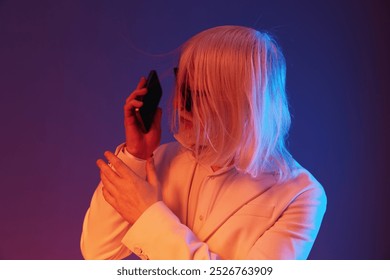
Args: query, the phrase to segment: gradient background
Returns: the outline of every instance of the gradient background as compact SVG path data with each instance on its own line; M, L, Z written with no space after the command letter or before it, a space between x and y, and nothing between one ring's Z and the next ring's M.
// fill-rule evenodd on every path
M384 1L204 1L54 1L0 0L0 149L1 190L0 199L0 259L80 259L79 241L84 213L99 179L95 162L107 149L112 150L123 141L122 108L124 101L141 76L153 68L159 72L165 93L162 105L167 109L173 82L172 68L176 65L179 45L199 31L213 26L231 24L248 26L267 31L274 35L284 51L287 61L287 85L293 118L289 146L295 158L315 175L325 188L328 196L328 208L318 238L310 255L310 259L390 259L390 222L389 121L389 49L389 10ZM172 140L165 108L163 142Z

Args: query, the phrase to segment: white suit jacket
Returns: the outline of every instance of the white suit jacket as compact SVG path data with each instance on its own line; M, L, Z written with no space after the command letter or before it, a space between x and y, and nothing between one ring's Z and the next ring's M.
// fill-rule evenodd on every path
M326 196L322 187L310 173L297 164L293 179L278 185L272 173L264 174L255 179L247 175L240 173L233 168L221 170L200 178L194 178L198 165L191 152L175 142L159 146L154 155L157 174L161 184L164 199L150 206L132 226L126 221L104 200L102 193L102 182L98 185L84 220L81 241L81 251L85 259L123 259L133 252L142 259L306 259L318 233L326 207ZM122 160L140 176L145 177L145 161L133 157L124 151L122 144L115 152ZM202 209L204 215L197 216ZM203 192L198 188L203 185Z

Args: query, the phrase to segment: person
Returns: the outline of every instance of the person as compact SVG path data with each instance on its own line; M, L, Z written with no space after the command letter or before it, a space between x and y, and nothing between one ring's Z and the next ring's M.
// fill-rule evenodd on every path
M172 126L176 142L160 145L161 131L161 108L157 110L151 130L145 134L141 132L133 112L143 104L136 97L146 94L145 81L142 77L136 88L127 99L124 108L126 142L118 146L115 153L104 152L108 164L100 158L97 162L101 179L85 216L81 239L81 250L85 259L124 259L132 253L143 259L307 259L319 230L326 208L326 195L322 186L310 173L295 161L285 146L285 139L291 123L285 89L286 64L282 52L271 36L248 27L236 26L219 26L201 32L188 40L182 47L177 72L173 103Z

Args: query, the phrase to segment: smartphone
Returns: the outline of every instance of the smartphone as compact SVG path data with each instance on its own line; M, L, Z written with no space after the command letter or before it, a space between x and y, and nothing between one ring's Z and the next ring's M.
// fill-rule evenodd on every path
M143 106L135 109L135 113L139 126L143 133L148 133L150 129L154 119L155 114L159 104L162 94L162 90L157 73L154 69L149 73L146 84L147 92L144 96L140 96L135 98L143 102Z

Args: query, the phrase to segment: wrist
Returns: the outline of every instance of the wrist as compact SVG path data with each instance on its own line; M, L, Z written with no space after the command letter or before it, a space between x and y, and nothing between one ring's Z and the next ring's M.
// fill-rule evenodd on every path
M149 157L144 154L146 153L141 153L128 148L127 145L124 145L123 147L123 151L126 155L131 156L137 159L141 160L145 160Z

